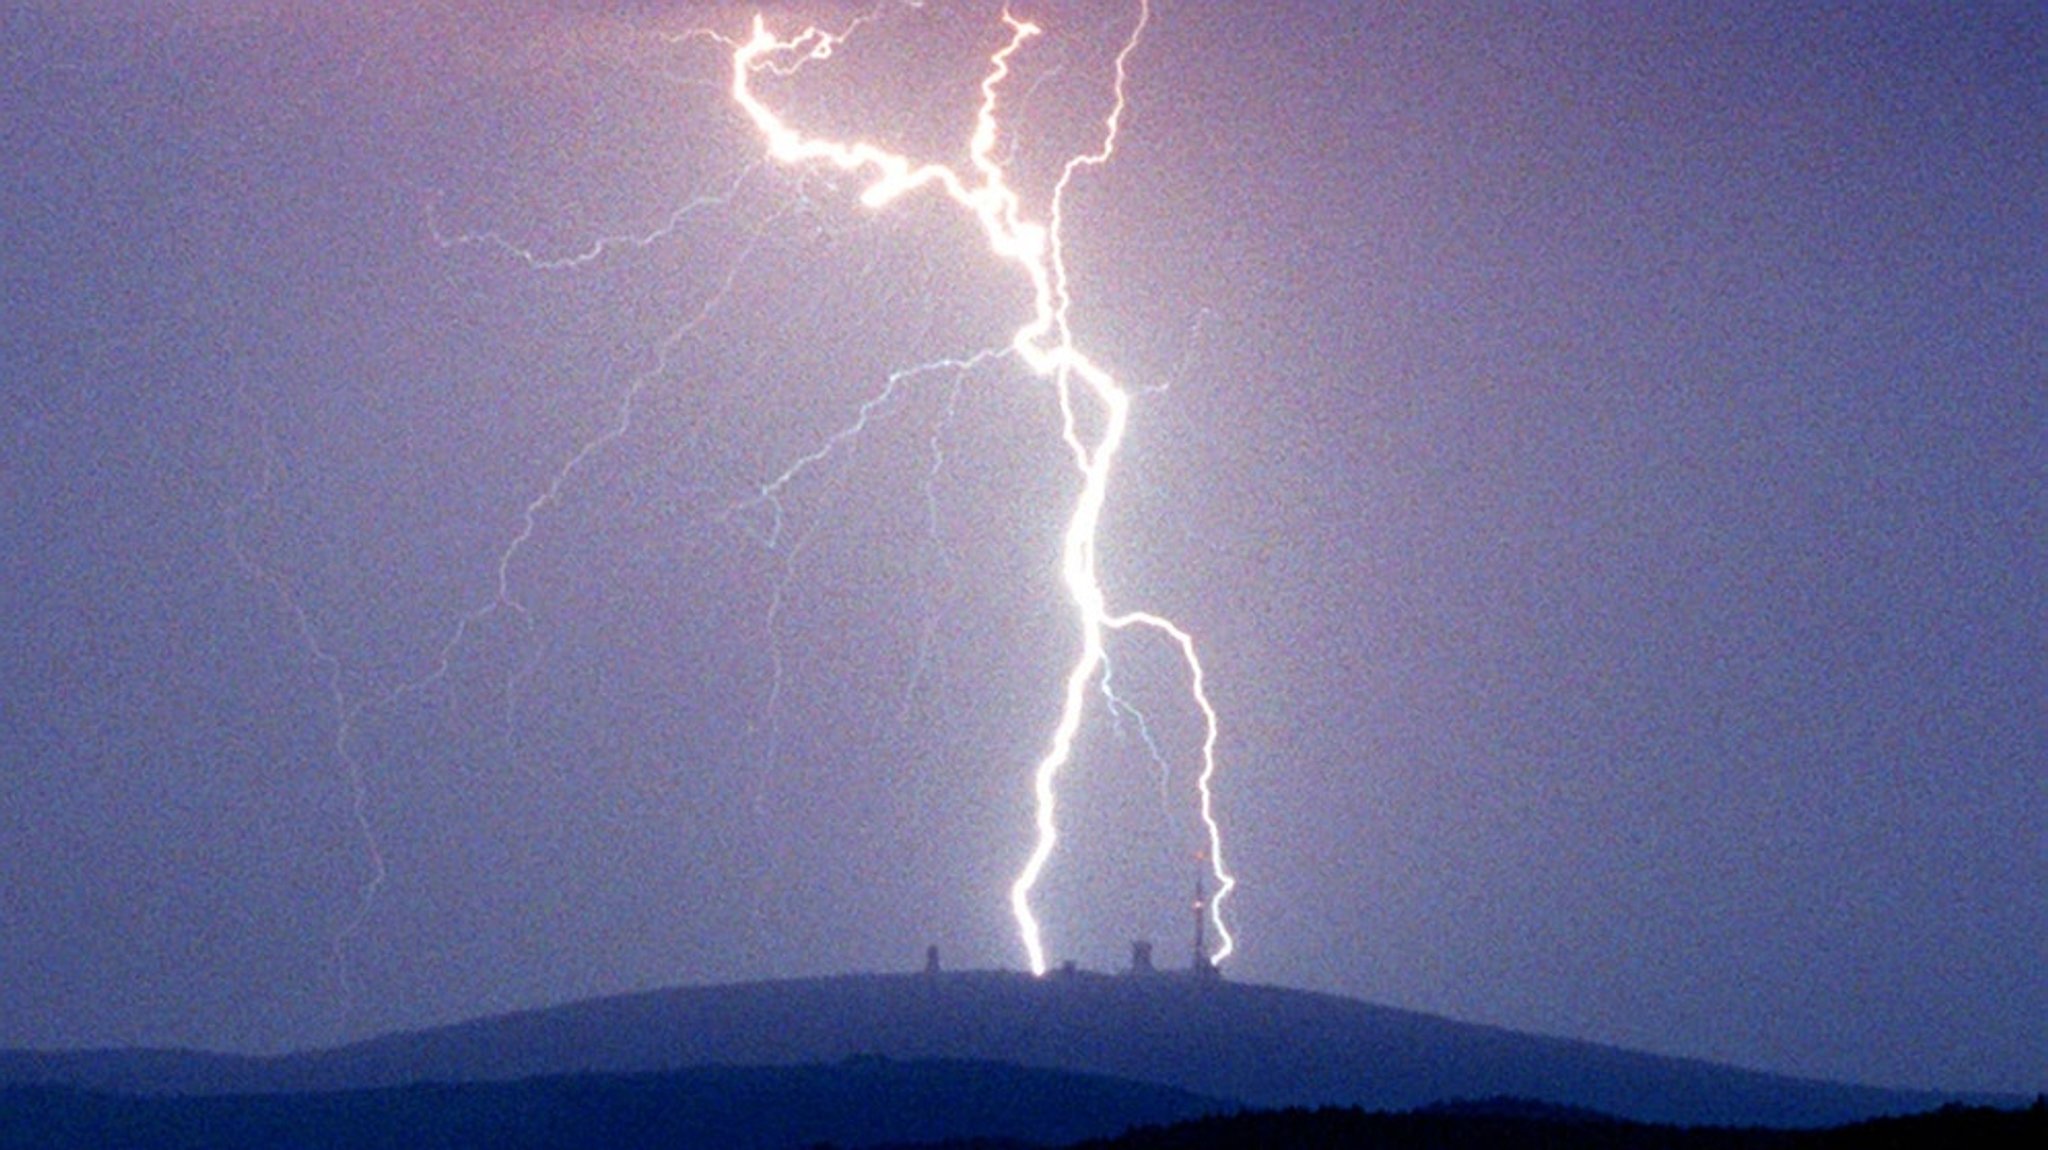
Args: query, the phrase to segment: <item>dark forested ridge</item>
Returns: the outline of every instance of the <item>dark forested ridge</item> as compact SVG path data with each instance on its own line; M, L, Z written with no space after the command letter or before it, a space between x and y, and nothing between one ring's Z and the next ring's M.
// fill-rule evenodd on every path
M597 1075L295 1095L131 1096L49 1087L0 1088L0 1150L198 1150L390 1148L394 1150L556 1150L658 1148L665 1150L1185 1150L1376 1148L1383 1150L1566 1150L1570 1148L1689 1150L1837 1150L2048 1146L2048 1100L2021 1111L1961 1106L1822 1129L1687 1127L1642 1123L1520 1100L1450 1104L1396 1113L1337 1108L1223 1112L1219 1103L1137 1083L984 1064L902 1064L866 1058L831 1067L718 1068L659 1075Z
M671 1150L771 1150L818 1145L934 1144L949 1139L998 1139L1043 1147L1218 1111L1224 1104L1167 1088L1100 1077L979 1063L945 1062L903 1063L863 1057L830 1066L702 1068L661 1074L557 1076L495 1083L431 1084L310 1094L123 1095L49 1086L0 1088L0 1149L15 1150L301 1148L428 1150L476 1147L496 1150L661 1147Z
M1823 1129L1688 1127L1639 1123L1576 1111L1547 1112L1542 1106L1447 1106L1402 1113L1375 1113L1354 1108L1294 1109L1209 1116L1078 1143L1071 1150L1328 1150L1339 1147L1378 1150L1806 1150L1946 1150L1995 1147L2036 1148L2048 1145L2048 1101L2024 1110L1951 1105L1923 1114L1888 1117Z
M124 1094L333 1093L436 1083L485 1083L554 1076L650 1074L705 1067L834 1065L867 1054L905 1062L981 1062L1110 1077L1257 1108L1337 1106L1400 1112L1459 1098L1517 1097L1647 1122L1697 1126L1817 1127L1925 1111L1956 1101L2022 1107L2026 1098L1966 1098L1807 1080L1463 1023L1333 996L1182 975L1116 976L1078 973L1039 978L993 971L937 974L861 975L666 990L587 1001L272 1058L153 1051L0 1053L0 1086L61 1086Z

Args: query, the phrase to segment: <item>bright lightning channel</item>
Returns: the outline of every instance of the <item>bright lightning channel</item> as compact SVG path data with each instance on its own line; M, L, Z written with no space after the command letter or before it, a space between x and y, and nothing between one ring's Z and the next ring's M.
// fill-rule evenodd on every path
M1148 628L1176 643L1188 672L1190 693L1205 722L1198 787L1200 816L1207 834L1206 858L1218 886L1207 908L1218 939L1208 961L1220 964L1236 947L1221 910L1236 881L1225 866L1213 799L1218 721L1191 634L1163 616L1144 611L1112 612L1098 574L1099 537L1112 469L1126 431L1132 395L1074 344L1068 320L1070 297L1061 240L1063 198L1077 172L1111 160L1126 102L1127 65L1149 21L1149 2L1142 0L1133 29L1115 58L1114 96L1097 149L1070 157L1061 168L1045 222L1032 222L994 154L999 135L998 94L1014 57L1041 28L1004 13L1010 39L991 55L969 148L972 172L966 175L942 164L922 163L867 141L842 142L809 136L790 126L754 94L751 80L762 71L781 76L828 57L847 35L810 27L788 39L778 38L757 14L750 37L733 51L731 96L758 128L774 161L787 165L823 164L872 179L859 196L861 204L876 210L913 191L934 187L977 219L993 255L1023 272L1032 287L1032 316L1016 332L1009 346L1035 374L1054 383L1062 415L1062 434L1082 481L1062 539L1060 571L1079 623L1082 647L1065 678L1062 711L1033 775L1036 842L1010 889L1011 908L1033 973L1042 975L1048 968L1031 894L1058 844L1056 783L1070 760L1094 680L1105 672L1107 632ZM1077 402L1085 396L1102 412L1099 434L1090 442L1077 427Z

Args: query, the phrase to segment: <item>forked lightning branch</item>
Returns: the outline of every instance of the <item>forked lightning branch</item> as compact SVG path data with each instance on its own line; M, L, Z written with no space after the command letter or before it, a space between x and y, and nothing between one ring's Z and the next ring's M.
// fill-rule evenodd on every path
M1010 888L1010 905L1033 973L1044 974L1047 964L1032 895L1059 842L1058 783L1073 759L1080 727L1105 675L1109 634L1134 629L1158 632L1177 645L1204 728L1196 783L1213 896L1197 895L1197 919L1213 926L1217 940L1206 960L1213 965L1230 956L1235 944L1221 910L1236 882L1226 867L1214 804L1218 723L1192 636L1168 618L1142 610L1118 610L1108 602L1098 572L1103 516L1113 469L1131 413L1131 392L1075 345L1069 323L1070 296L1061 240L1063 199L1077 174L1112 159L1125 104L1127 65L1147 25L1150 9L1141 2L1132 31L1115 57L1115 83L1097 147L1065 160L1042 219L1032 219L998 159L1003 89L1014 59L1042 29L1005 13L1008 39L988 60L965 171L896 153L870 141L814 138L786 121L753 90L757 77L795 79L805 67L821 65L849 33L808 27L784 37L757 15L749 39L733 44L731 96L759 131L770 156L782 165L825 165L867 181L859 201L877 211L908 195L943 195L976 220L993 258L1013 267L1031 285L1032 311L1012 337L1009 350L1057 391L1064 441L1081 482L1063 533L1059 556L1061 580L1079 625L1080 648L1064 678L1061 713L1032 774L1036 834L1034 846Z

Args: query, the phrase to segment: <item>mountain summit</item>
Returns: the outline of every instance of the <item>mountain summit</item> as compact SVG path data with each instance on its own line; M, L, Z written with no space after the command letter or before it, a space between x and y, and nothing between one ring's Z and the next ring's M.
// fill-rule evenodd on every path
M333 1091L412 1084L505 1081L546 1075L640 1073L716 1066L797 1066L867 1058L990 1062L1122 1078L1255 1107L1340 1105L1396 1111L1457 1099L1512 1097L1646 1121L1696 1125L1820 1126L1933 1108L1954 1098L1789 1077L1470 1024L1324 994L1170 974L1112 976L1068 971L1041 978L996 972L858 975L674 989L605 998L381 1037L331 1049L264 1058L174 1052L20 1053L0 1055L0 1085L45 1084L137 1093L198 1094Z

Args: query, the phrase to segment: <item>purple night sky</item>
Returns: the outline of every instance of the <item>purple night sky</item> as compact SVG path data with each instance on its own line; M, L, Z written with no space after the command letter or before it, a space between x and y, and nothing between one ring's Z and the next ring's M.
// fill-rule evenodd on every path
M853 178L774 167L726 94L726 49L688 29L744 35L750 10L678 3L297 4L282 0L0 4L0 620L0 1048L151 1044L265 1052L656 985L915 967L935 941L952 967L1022 966L1006 890L1030 846L1030 785L1076 641L1055 568L1074 477L1051 388L1009 360L906 376L866 426L766 502L761 485L845 428L896 371L1007 344L1029 301L953 206L925 195L870 213ZM1525 1029L1814 1076L1947 1089L2048 1089L2048 24L2035 4L1266 4L1159 3L1136 53L1116 160L1077 178L1065 223L1078 343L1141 393L1111 497L1102 573L1115 605L1164 612L1197 635L1222 721L1218 791L1240 946L1228 974ZM1171 648L1131 637L1111 650L1125 715L1093 711L1062 792L1066 841L1038 896L1052 957L1113 970L1138 936L1184 963L1197 840L1191 772L1200 734ZM795 122L961 163L1000 4L887 1L837 56L762 89ZM1039 214L1063 159L1094 144L1134 4L1017 2L1044 27L1003 90L1010 170Z

